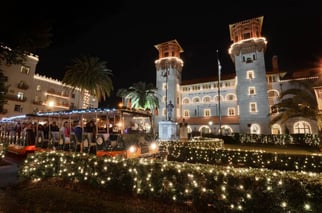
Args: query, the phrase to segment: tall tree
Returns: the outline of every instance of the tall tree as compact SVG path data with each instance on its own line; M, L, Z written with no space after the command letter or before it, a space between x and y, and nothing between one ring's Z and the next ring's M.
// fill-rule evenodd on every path
M272 115L276 114L271 121L271 125L277 122L285 123L288 119L298 117L302 117L317 121L318 127L320 131L322 128L322 118L318 108L317 100L315 94L314 87L322 85L321 78L311 79L313 80L300 81L296 81L292 83L294 87L291 88L284 91L280 94L280 102L272 106L273 111Z
M122 88L118 90L116 95L119 97L124 98L131 101L131 107L133 108L154 109L158 107L159 107L159 103L157 94L155 86L151 83L146 83L141 81L136 83L135 83L127 89L123 88Z
M98 101L104 100L111 95L111 91L113 90L113 85L111 77L113 74L111 70L107 68L107 62L101 60L97 57L89 56L79 56L81 57L74 58L71 65L68 65L64 76L62 82L69 85L73 87L73 89L79 88L83 93L85 89L91 94L97 97Z

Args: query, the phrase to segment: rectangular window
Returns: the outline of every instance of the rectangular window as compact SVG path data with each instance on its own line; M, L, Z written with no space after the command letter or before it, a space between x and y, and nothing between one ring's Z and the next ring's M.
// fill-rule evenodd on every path
M18 92L17 95L18 100L23 100L24 98L24 93L20 92Z
M235 116L235 109L233 108L228 108L228 116Z
M211 114L210 109L205 109L204 112L204 116L207 117L211 116Z
M251 102L250 105L250 112L257 112L257 104L255 102Z
M183 112L184 117L189 117L189 111L188 110L184 110L184 114Z
M30 70L30 68L25 66L21 66L21 73L29 74Z
M247 79L251 79L250 80L254 79L254 72L252 71L247 71Z
M14 107L14 111L17 112L22 112L23 108L21 105L15 105Z
M249 93L248 91L249 95L255 95L256 94L255 87L249 87Z
M165 90L167 89L167 84L165 83L164 82L162 87L164 91Z
M36 87L36 91L41 91L41 85L37 85Z

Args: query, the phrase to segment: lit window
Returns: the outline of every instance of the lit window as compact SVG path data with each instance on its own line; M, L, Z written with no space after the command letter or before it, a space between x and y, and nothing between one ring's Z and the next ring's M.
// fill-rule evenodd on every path
M210 102L210 97L204 97L203 100L203 102L208 103L206 102Z
M36 91L41 91L41 85L37 85L36 87Z
M254 79L254 72L252 71L247 71L247 79L251 79L250 80Z
M205 109L204 112L204 116L208 117L211 116L211 112L210 109Z
M226 100L231 101L235 100L234 99L234 95L230 94L231 95L227 95Z
M249 95L255 95L256 94L255 87L249 87Z
M183 104L189 104L189 100L190 99L186 98L183 100Z
M251 102L250 105L250 112L257 112L257 104L253 102Z
M199 98L194 98L193 101L193 103L196 103L200 102Z
M164 91L165 90L167 89L167 84L165 83L164 82L162 87Z
M23 100L24 98L24 93L20 92L18 92L17 95L18 100Z
M216 96L215 99L215 101L219 101L218 102L222 100L222 98L218 96Z
M309 123L305 121L299 121L295 123L293 129L294 127L294 134L309 134L313 133L311 131L311 127Z
M29 74L30 70L30 68L25 66L21 66L21 73Z
M235 109L233 108L228 108L228 116L235 116Z

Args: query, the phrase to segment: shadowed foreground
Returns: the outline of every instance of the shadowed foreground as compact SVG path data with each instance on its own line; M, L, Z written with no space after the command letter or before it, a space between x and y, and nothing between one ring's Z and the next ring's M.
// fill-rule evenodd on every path
M52 178L45 181L34 183L24 181L19 183L16 185L0 189L0 212L8 213L11 212L76 212L113 212L132 213L142 212L146 213L153 212L167 212L186 213L190 212L193 213L198 211L187 205L181 205L173 203L168 203L154 199L145 198L145 199L130 195L119 193L118 194L107 192L84 184L70 183L56 178Z

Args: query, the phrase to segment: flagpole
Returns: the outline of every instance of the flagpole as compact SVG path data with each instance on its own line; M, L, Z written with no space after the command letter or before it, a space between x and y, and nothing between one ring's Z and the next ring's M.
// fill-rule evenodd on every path
M218 92L218 103L219 119L219 135L221 135L222 134L221 129L221 102L220 89L221 73L221 66L218 55L218 49L217 51L217 57L218 73L218 88L217 86Z

